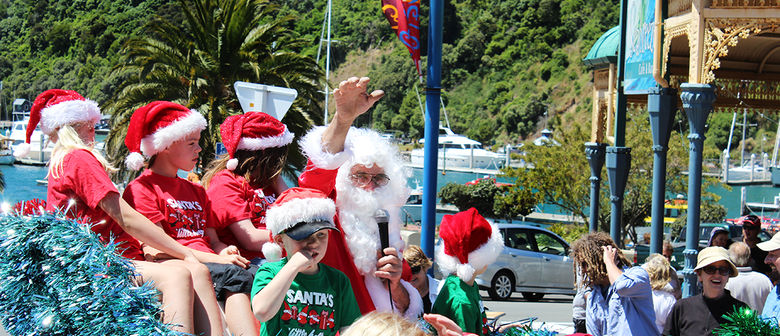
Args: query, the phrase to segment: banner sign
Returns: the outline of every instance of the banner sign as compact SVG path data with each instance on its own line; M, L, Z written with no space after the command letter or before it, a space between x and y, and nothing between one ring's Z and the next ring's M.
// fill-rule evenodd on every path
M419 18L419 0L382 0L382 11L393 29L402 43L408 48L418 73L421 77L420 65Z
M655 0L628 0L628 12L626 26L626 52L624 68L624 94L646 94L652 89L658 87L653 76L653 56L655 44Z

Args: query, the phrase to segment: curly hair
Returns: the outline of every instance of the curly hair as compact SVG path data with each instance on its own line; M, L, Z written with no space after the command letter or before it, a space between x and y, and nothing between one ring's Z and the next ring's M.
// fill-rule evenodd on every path
M617 265L620 268L632 266L631 264L625 257L622 252L614 242L609 235L603 232L594 232L586 235L573 242L571 249L571 256L574 262L574 271L581 270L585 276L579 281L587 281L586 285L590 286L608 279L606 266L603 260L603 246L613 246L617 251L618 258ZM581 282L576 285L582 285Z
M236 150L235 157L239 163L233 173L239 176L243 176L250 185L254 188L262 188L271 185L273 180L281 173L287 160L288 150L288 146L281 147L273 147L255 151L243 150ZM209 164L202 179L202 185L207 189L211 180L216 174L226 168L230 156L226 154L221 157L214 160Z

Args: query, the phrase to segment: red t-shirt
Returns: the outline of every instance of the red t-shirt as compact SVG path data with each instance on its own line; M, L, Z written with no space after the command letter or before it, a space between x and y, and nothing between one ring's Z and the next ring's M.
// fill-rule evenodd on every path
M243 248L229 228L229 225L248 218L257 229L266 229L265 219L267 208L275 201L276 196L271 189L253 189L243 176L237 175L226 169L215 174L210 183L207 192L210 199L219 200L212 205L212 209L218 220L216 226L219 238L225 244L237 246L242 256L248 259L264 258L262 251L253 251ZM258 246L258 250L262 247Z
M71 199L76 202L65 214L70 218L78 219L79 223L86 223L92 225L92 230L97 233L103 242L107 244L109 237L113 237L118 245L117 250L125 257L132 260L144 260L139 242L119 226L98 204L110 193L119 193L109 178L105 169L90 151L84 150L73 150L65 156L62 163L62 170L56 179L50 174L48 178L47 201L47 210L52 211L56 208L65 211Z
M124 199L140 213L148 218L152 222L161 224L166 233L184 246L203 252L213 253L204 231L206 227L213 227L217 221L211 209L210 203L205 190L201 186L177 177L168 177L154 173L147 168L138 178L129 183L123 195Z

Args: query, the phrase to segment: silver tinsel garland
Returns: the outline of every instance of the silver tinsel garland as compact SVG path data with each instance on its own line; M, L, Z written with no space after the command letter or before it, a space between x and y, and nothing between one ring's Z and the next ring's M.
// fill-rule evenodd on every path
M3 326L11 335L184 335L172 330L158 319L161 313L157 290L148 283L139 286L132 280L136 274L132 263L114 252L116 244L103 244L88 226L55 214L40 215L41 211L35 211L39 215L25 216L18 213L0 216L0 309Z

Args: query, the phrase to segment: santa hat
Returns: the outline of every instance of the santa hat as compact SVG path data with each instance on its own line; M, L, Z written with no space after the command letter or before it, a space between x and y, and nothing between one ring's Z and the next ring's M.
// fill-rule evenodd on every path
M456 273L461 280L468 281L473 278L475 271L493 263L504 248L503 239L496 225L490 223L478 213L474 207L454 215L445 215L442 220L439 234L443 242L437 249L436 254L437 263L444 274Z
M51 89L44 92L37 96L33 103L26 131L26 142L15 147L14 155L17 157L24 157L29 153L30 149L31 136L36 128L39 124L42 132L47 135L52 135L56 129L65 125L89 121L96 123L100 120L101 114L100 110L96 102L86 99L78 93L71 90Z
M285 190L268 209L266 215L266 225L272 236L284 233L296 240L301 240L322 229L330 229L337 230L333 221L336 210L334 202L321 191L314 189L296 187ZM266 259L270 261L278 261L281 256L281 247L273 242L263 244L262 251Z
M230 159L227 163L227 168L232 171L238 166L238 160L234 157L237 150L246 150L255 151L273 147L283 147L289 145L293 140L294 136L283 123L268 114L261 112L248 112L244 114L229 116L220 127L222 141L226 148Z
M199 132L205 129L207 125L207 121L198 111L189 109L179 104L165 101L155 101L136 110L130 120L125 140L125 144L130 152L125 161L128 168L132 170L137 170L141 168L145 160L144 156L148 158L164 150L174 143L195 132Z

